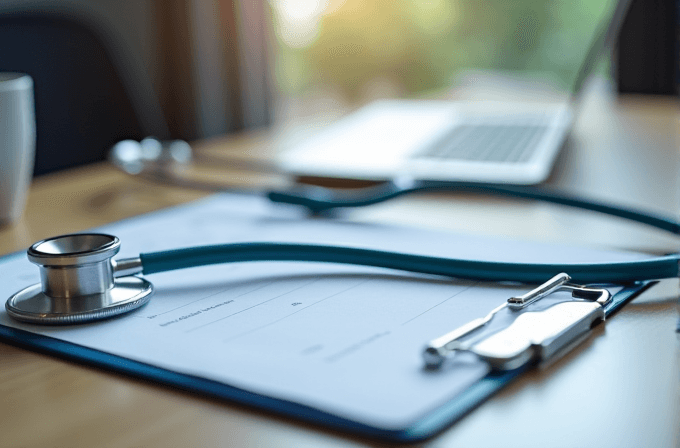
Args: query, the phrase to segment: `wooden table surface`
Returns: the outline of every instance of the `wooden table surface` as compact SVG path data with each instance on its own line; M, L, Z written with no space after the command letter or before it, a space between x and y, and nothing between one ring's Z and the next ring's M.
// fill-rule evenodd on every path
M550 367L524 375L451 428L422 445L437 447L471 446L658 447L680 446L680 341L678 335L678 279L665 281L635 300L594 331L588 341ZM376 446L382 444L271 415L249 408L198 396L0 343L0 446L112 446L213 446L302 447ZM636 97L617 98L603 90L590 94L549 183L564 190L678 216L680 209L680 164L677 103L668 99ZM476 196L440 194L401 199L348 214L351 220L389 223L532 240L663 253L678 250L680 240L636 224L540 203ZM57 234L74 232L203 197L204 193L132 179L104 163L35 179L23 218L17 224L0 228L0 254L26 249L34 241ZM195 143L198 152L269 160L286 139L287 131L272 129ZM229 169L220 176L242 186L282 182L278 176L252 175Z

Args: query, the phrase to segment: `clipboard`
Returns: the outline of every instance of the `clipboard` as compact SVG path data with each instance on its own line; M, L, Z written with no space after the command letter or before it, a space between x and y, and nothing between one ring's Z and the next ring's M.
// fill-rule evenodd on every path
M6 315L0 313L0 338L9 343L87 365L121 373L145 380L287 416L335 429L382 440L413 442L431 437L455 423L526 370L527 366L503 373L484 372L453 395L444 394L441 400L397 424L384 425L358 412L338 410L309 396L296 397L281 391L268 392L265 386L250 387L184 370L177 370L163 363L145 362L137 358L122 355L118 349L106 350L70 340L63 334L70 332L56 328L45 330L9 321ZM267 228L285 240L301 236L300 225L306 238L325 238L330 233L351 240L353 235L367 235L375 243L377 234L386 234L387 244L393 244L396 235L412 235L416 230L333 222L311 223L295 210L274 208L255 199L228 195L219 195L209 199L113 224L101 230L119 234L139 233L138 238L143 240L160 223L173 222L175 228L186 229L210 216L216 223L230 218L238 231L226 236L218 224L215 237L230 239L249 238L253 234L247 228ZM311 266L320 278L331 277L339 286L359 276L364 285L374 282L396 282L398 287L413 283L435 293L447 290L446 282L423 276L392 276L381 270L358 271L353 268ZM7 277L8 271L16 276L16 282L27 282L32 274L25 272L24 254L18 253L0 259L0 266L13 268L0 270L0 278L14 286ZM618 291L604 310L608 316L653 283L647 282L625 287ZM428 252L441 249L441 237L455 239L451 235L417 230L421 250ZM641 255L551 247L560 256L577 256L580 251L589 252L586 257L637 257ZM497 250L500 243L502 257L504 252L517 245L527 248L532 244L517 242L504 242L483 238L473 238L474 246ZM357 348L355 344L336 352L334 356L352 357L375 342L364 337L364 346ZM300 264L295 266L283 266L279 272L283 276L290 272L307 272L311 267ZM203 307L205 314L221 312L234 302L221 306L219 301ZM112 331L132 316L125 316L108 323L106 331ZM195 237L185 235L180 244L188 245L198 243ZM467 282L456 286L466 291L478 287ZM170 328L191 320L186 318L162 327ZM166 318L161 324L174 321L193 313L187 312L174 319ZM424 344L431 335L423 334L419 344ZM161 292L155 301L172 296ZM544 244L535 249L546 253ZM98 331L95 324L86 331ZM408 352L403 357L412 357L414 353ZM508 287L503 287L500 292L505 294ZM515 285L508 288L527 289ZM492 256L488 251L480 256ZM152 321L158 317L145 316Z

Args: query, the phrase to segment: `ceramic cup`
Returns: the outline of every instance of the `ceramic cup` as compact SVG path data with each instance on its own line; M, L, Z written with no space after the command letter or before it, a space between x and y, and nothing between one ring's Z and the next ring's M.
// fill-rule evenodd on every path
M9 224L18 220L23 212L32 176L35 153L35 123L33 81L29 75L17 73L0 72L0 225Z

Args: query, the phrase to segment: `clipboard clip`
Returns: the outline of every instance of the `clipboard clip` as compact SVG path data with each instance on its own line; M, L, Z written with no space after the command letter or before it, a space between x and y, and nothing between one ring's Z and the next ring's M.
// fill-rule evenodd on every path
M557 353L580 340L595 323L605 319L604 307L611 299L611 295L607 289L590 287L568 283L571 277L565 273L561 273L534 289L521 296L512 297L484 317L476 319L448 333L429 342L423 352L424 365L429 369L439 369L446 359L459 352L470 352L486 362L494 370L514 370L530 361L535 362L548 360ZM495 314L506 308L512 312L520 313L510 325L481 340L471 336L490 323ZM528 306L555 292L569 290L575 300L561 302L540 311L523 310Z

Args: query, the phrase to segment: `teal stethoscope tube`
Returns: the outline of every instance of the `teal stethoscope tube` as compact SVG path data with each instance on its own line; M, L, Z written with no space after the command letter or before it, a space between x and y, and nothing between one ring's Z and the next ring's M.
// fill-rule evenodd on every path
M144 274L214 264L253 261L302 261L365 265L429 274L488 281L511 281L531 283L540 283L560 272L567 272L574 281L584 283L621 283L674 277L678 276L679 254L630 262L549 264L497 262L433 257L367 249L336 246L275 243L238 243L181 249L140 255ZM421 192L448 191L502 195L543 201L608 214L648 225L676 234L680 234L680 223L670 218L633 209L585 199L533 187L463 183L425 182L409 181L405 185L395 182L348 192L308 186L301 186L292 190L268 193L268 198L275 202L304 206L316 214L338 208L365 206L385 201L402 195Z
M576 283L621 283L674 277L678 276L678 256L674 255L632 262L555 264L512 263L443 258L338 246L273 243L238 243L197 247L144 254L140 254L144 274L149 274L214 264L254 261L292 261L323 262L381 267L420 273L489 281L510 281L532 283L542 283L547 278L561 272L567 272Z
M324 212L339 208L361 207L382 202L408 194L430 192L449 192L470 193L512 197L542 201L605 214L618 217L648 225L676 234L680 234L680 224L675 219L626 207L618 206L537 187L460 182L412 181L408 180L403 186L401 182L389 182L373 187L345 191L319 187L301 185L285 191L270 191L266 196L273 202L299 205L317 213Z

